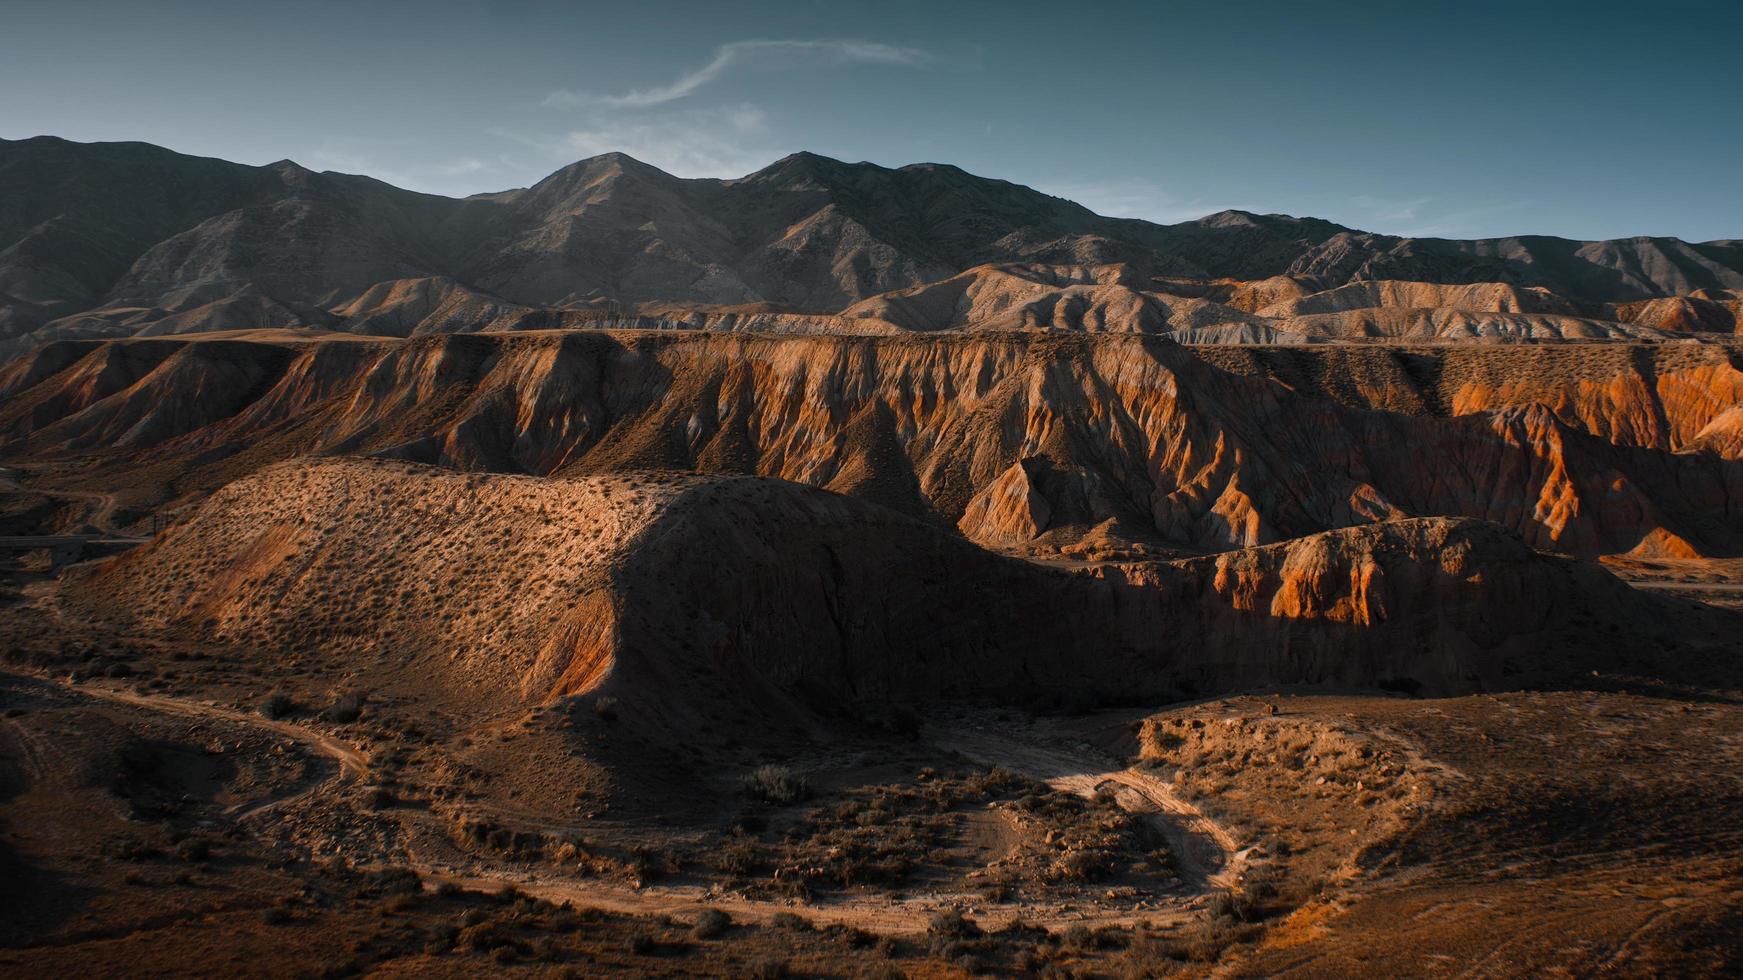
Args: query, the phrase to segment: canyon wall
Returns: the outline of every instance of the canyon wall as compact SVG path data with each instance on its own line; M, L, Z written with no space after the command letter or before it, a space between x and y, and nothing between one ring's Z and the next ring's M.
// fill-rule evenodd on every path
M1501 352L1462 348L1187 348L1157 337L1029 334L914 338L569 332L320 341L152 340L47 346L0 373L0 452L13 459L95 461L67 484L123 486L141 507L191 499L273 461L308 455L377 455L468 470L573 475L657 468L771 476L854 495L988 543L1015 544L1060 529L1102 529L1118 540L1206 552L1248 546L1384 519L1417 516L1471 517L1499 522L1535 547L1575 554L1733 552L1743 546L1743 470L1727 437L1740 382L1728 348L1712 345L1557 345Z

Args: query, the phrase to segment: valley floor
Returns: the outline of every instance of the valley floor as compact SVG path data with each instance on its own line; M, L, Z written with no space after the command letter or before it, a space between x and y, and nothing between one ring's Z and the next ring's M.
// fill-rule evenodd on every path
M1620 692L1548 691L1434 699L1283 692L1063 717L984 705L936 708L884 735L798 739L766 764L807 782L807 792L670 805L656 793L577 793L565 807L546 800L537 772L552 747L618 737L597 704L534 712L514 725L532 764L483 773L469 744L493 735L396 700L320 705L304 668L55 619L54 579L14 572L1 625L10 666L0 684L0 859L7 867L0 969L22 973L469 974L481 969L693 975L938 975L1056 971L1121 977L1211 972L1233 975L1653 975L1733 972L1743 956L1743 704L1724 692L1658 698ZM713 765L753 773L756 761L721 748ZM553 744L544 728L582 738Z
M252 336L56 344L12 363L0 385L0 974L906 976L1663 976L1743 973L1743 380L1733 343L1189 348L1154 338L1029 334L869 338L544 331L401 339Z

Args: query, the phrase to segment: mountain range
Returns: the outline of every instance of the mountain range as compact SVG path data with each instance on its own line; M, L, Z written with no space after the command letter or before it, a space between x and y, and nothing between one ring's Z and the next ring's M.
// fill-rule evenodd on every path
M860 303L875 298L880 329L902 295L987 266L1055 288L1114 283L1135 291L1124 307L1161 294L1169 318L1180 300L1219 300L1215 321L1248 338L1274 339L1227 302L1236 283L1287 277L1286 300L1371 281L1501 285L1553 295L1554 315L1624 320L1618 305L1671 297L1696 306L1657 316L1735 321L1736 290L1743 289L1743 242L1646 237L1590 242L1535 236L1463 241L1379 235L1317 219L1227 211L1175 225L1104 217L1070 201L938 163L889 168L799 152L739 179L681 179L617 152L578 161L528 188L455 199L407 191L368 177L310 170L288 161L257 167L185 155L145 143L79 143L46 136L0 143L0 344L15 349L48 339L308 325L381 333L475 330L512 315L513 327L569 325L575 316L738 317L723 324L780 328L779 316L870 318ZM1588 335L1561 324L1506 327L1530 336ZM1447 325L1364 325L1360 329L1435 335ZM928 329L961 327L947 314Z

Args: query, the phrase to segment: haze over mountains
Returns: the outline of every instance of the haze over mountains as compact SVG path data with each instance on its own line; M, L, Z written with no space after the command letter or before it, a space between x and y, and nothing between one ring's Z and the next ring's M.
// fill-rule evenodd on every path
M1071 202L936 163L891 169L800 152L738 180L680 179L618 153L578 161L529 188L457 200L406 191L367 177L310 171L289 161L255 167L184 155L144 143L81 144L39 137L0 143L0 343L14 350L45 340L293 325L386 334L597 324L600 317L651 316L669 324L808 332L888 332L986 327L1183 332L1183 340L1292 340L1370 336L1554 338L1662 336L1654 330L1733 330L1743 275L1743 242L1645 238L1586 243L1537 236L1469 241L1401 238L1358 231L1317 219L1227 211L1173 226L1101 217ZM1499 284L1458 306L1413 298L1405 309L1456 309L1503 317L1344 316L1352 310L1396 307L1395 298L1298 301L1368 280L1439 284ZM947 299L918 305L897 291L942 289ZM1233 284L1287 277L1257 292Z

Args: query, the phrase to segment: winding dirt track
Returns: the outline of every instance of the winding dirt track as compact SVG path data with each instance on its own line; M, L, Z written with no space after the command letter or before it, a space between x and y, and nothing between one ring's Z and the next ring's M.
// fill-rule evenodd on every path
M86 501L93 503L95 507L84 518L84 522L105 535L126 538L136 537L115 529L112 522L114 512L118 506L118 498L115 493L107 492L27 488L18 482L15 472L5 467L0 467L0 490L33 493L44 496Z
M97 699L195 719L218 719L270 731L306 746L322 757L337 763L335 771L311 775L292 791L281 795L232 805L224 812L232 819L239 821L259 816L313 795L325 787L336 777L367 779L370 772L367 756L353 746L315 731L286 722L269 719L245 711L160 695L151 695L84 685L70 690Z
M1231 833L1174 793L1171 785L1138 768L1110 769L1080 754L1057 746L1043 746L984 731L953 731L940 736L937 743L984 764L999 766L1046 782L1055 788L1089 797L1111 784L1117 803L1129 812L1156 814L1155 825L1167 837L1182 877L1201 891L1236 887L1249 861L1251 851L1242 849Z
M1042 746L987 732L943 731L934 740L942 748L1045 781L1059 789L1089 796L1112 783L1118 804L1130 811L1155 815L1156 824L1168 838L1191 894L1158 896L1144 908L1107 910L1072 902L1032 903L991 906L976 892L931 892L907 895L899 899L850 897L805 904L748 899L694 885L653 886L642 888L529 870L480 873L410 856L410 864L432 888L445 884L478 891L496 891L508 886L533 897L633 915L686 914L710 907L727 911L740 921L763 922L780 913L798 912L818 924L839 924L876 932L923 932L934 915L946 908L967 909L984 926L994 929L1017 917L1034 926L1178 926L1192 919L1209 892L1236 884L1248 858L1230 834L1149 774L1133 769L1110 770L1091 759L1057 746ZM356 747L309 728L214 704L86 685L71 689L93 698L194 718L214 718L264 729L296 741L337 763L336 770L311 779L291 794L231 807L230 814L235 820L257 815L314 793L341 778L370 779L369 757Z
M354 746L305 727L282 721L268 719L251 712L161 695L150 695L85 685L70 689L84 695L177 715L200 718L215 718L266 729L304 744L339 763L341 770L355 777L367 778L369 774L369 758Z

